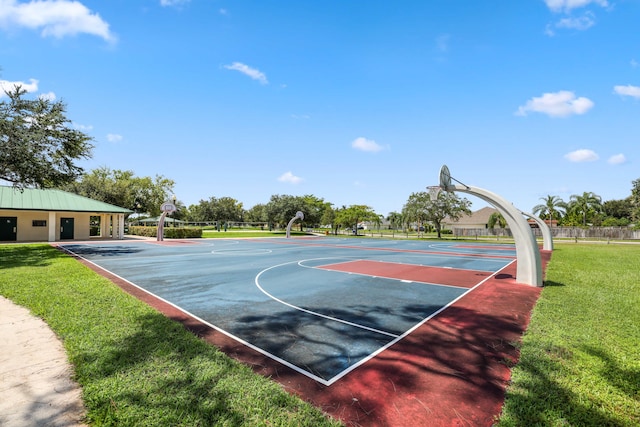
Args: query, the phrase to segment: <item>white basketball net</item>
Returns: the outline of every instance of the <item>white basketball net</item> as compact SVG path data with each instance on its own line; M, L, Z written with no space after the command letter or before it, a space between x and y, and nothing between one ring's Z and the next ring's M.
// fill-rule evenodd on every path
M432 202L433 202L437 201L438 197L439 194L442 189L440 186L431 186L427 187L430 198Z

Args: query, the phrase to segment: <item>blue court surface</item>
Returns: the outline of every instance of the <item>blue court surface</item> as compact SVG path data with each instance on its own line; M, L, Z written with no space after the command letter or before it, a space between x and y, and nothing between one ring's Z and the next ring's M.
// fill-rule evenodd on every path
M215 329L321 383L329 385L399 340L426 321L515 260L515 248L511 245L478 245L471 243L414 241L321 237L285 239L202 239L158 242L152 241L127 241L60 244L63 249L85 259L153 295L164 300Z

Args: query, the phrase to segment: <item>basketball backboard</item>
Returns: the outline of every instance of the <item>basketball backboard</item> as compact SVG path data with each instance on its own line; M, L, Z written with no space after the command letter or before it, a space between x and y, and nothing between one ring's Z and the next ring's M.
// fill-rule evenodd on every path
M439 179L440 187L445 190L449 187L451 186L451 175L449 169L445 164L441 167Z

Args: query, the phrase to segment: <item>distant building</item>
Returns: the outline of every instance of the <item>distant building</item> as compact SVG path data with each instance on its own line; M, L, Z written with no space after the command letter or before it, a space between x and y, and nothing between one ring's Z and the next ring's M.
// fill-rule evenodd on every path
M92 238L111 239L122 239L124 235L124 217L134 211L55 189L29 189L19 190L9 186L0 186L0 241L5 242L52 241L67 240L87 240Z
M495 208L489 207L485 207L474 212L470 215L464 215L457 221L453 221L449 218L445 218L442 223L443 227L451 230L460 229L487 229L490 216L494 213L498 212Z
M544 222L545 223L550 227L558 227L558 221L554 219L554 220L545 219ZM531 228L539 228L539 225L532 219L527 219L528 222Z
M497 209L490 207L485 207L474 212L470 215L464 215L457 221L453 221L449 218L446 218L443 222L443 228L454 230L459 229L488 229L489 219L493 213L498 213ZM558 227L558 221L556 220L543 220L549 227ZM527 218L527 222L531 228L538 228L538 224L533 219ZM494 227L498 227L497 223Z

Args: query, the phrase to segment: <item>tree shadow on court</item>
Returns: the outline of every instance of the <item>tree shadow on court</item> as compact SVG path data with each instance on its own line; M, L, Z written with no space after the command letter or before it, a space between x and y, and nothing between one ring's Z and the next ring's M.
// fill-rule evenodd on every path
M398 410L415 411L417 406L430 413L431 418L439 414L444 419L457 419L456 412L464 418L477 418L477 408L483 408L479 413L485 415L489 421L495 414L496 405L501 401L508 378L508 370L517 360L517 350L515 342L521 332L508 317L487 314L461 307L452 307L360 368L350 381L355 389L366 390L367 379L375 375L386 379L375 395L359 399L360 404L379 409L385 402L393 401Z
M104 246L72 246L69 248L74 254L84 256L92 256L109 257L124 256L141 252L143 248L139 248L131 246L106 245Z
M402 425L411 419L414 425L451 425L452 420L465 420L466 425L492 425L500 410L512 366L517 362L519 341L525 329L529 314L539 294L539 289L517 285L505 280L501 286L488 292L477 290L415 330L410 334L344 376L329 387L320 390L294 372L265 370L268 375L277 372L278 380L284 384L297 383L302 395L328 412L346 421L366 425ZM280 313L272 313L273 317L262 319L265 325L276 328L279 333L302 334L305 328L300 315L291 315L284 323ZM316 337L312 340L325 344L335 351L348 350L353 344L350 336L338 328L334 333L343 334L341 339ZM377 320L389 315L389 307L378 304L369 306L364 319L368 326L381 325ZM393 309L394 315L403 315L408 319L425 313L425 305L417 301ZM327 354L328 363L337 366L344 360L344 356ZM245 327L249 330L252 326L248 323Z
M259 348L323 379L328 380L350 367L391 341L393 337L321 317L297 310L280 310L258 315L240 316L229 332ZM327 312L326 307L305 307L316 313L323 313L334 318L384 331L385 325L380 323L375 315L389 316L390 310L383 307L371 308L368 314L353 315L360 310L335 309Z
M473 418L482 425L491 425L500 408L509 374L509 368L516 363L518 356L518 342L524 329L524 323L517 313L522 307L515 303L514 311L503 314L492 314L492 308L478 309L474 307L453 306L339 380L321 394L308 385L311 395L307 397L332 414L327 408L336 408L343 420L366 420L362 425L394 425L394 419L399 417L398 412L409 413L421 420L436 425L435 419L450 420L457 419L459 414ZM318 329L324 329L325 335L305 335L309 319L301 312L282 311L259 317L247 317L239 319L247 324L236 333L259 338L251 344L257 343L280 356L301 341L332 351L315 352L314 357L324 359L316 366L290 361L327 379L345 369L345 359L351 364L370 355L371 346L365 352L357 340L371 338L360 332L361 337L334 324L322 323ZM416 302L392 309L383 305L366 306L367 314L354 318L351 309L360 313L365 306L352 307L347 310L332 310L332 316L346 319L378 329L385 329L379 320L391 314L413 320L437 309L425 309L425 304ZM282 382L294 381L295 373L278 373ZM377 350L392 340L379 341ZM321 311L321 308L305 307L313 311ZM478 413L483 414L484 420L478 420Z
M350 373L332 386L333 402L348 402L355 398L361 413L351 415L366 425L398 425L401 413L409 419L422 421L423 425L453 425L451 420L457 420L463 425L493 425L500 412L510 377L510 370L516 363L532 380L509 392L511 419L505 421L505 425L549 425L550 420L562 420L568 425L584 425L588 426L619 425L619 421L601 412L597 405L574 393L570 387L555 380L553 372L563 368L561 360L551 362L551 369L543 372L527 360L519 360L519 345L537 290L516 285L512 289L500 288L499 292L471 294L371 360ZM632 370L621 370L612 358L597 349L584 349L603 361L603 376L615 387L626 393L634 393L637 389L640 373ZM554 414L549 413L548 396L557 396L557 402L552 403ZM407 305L407 311L415 309Z

